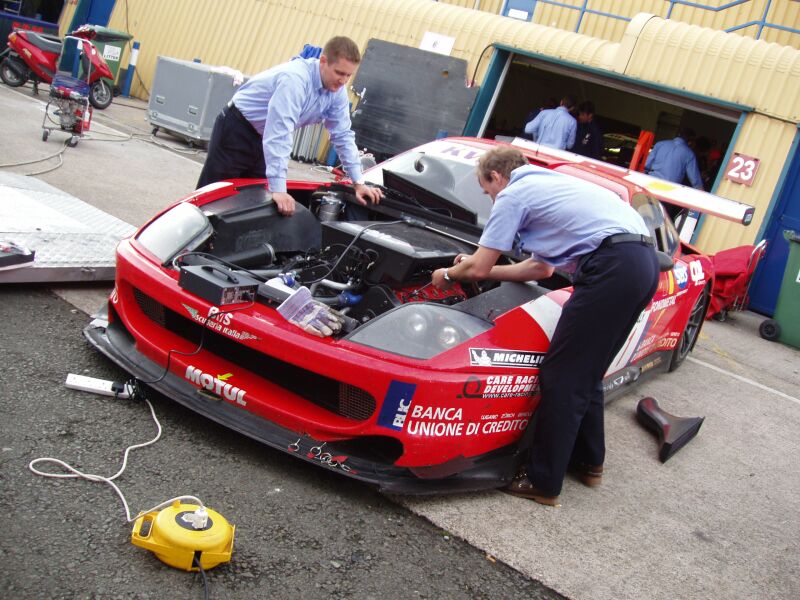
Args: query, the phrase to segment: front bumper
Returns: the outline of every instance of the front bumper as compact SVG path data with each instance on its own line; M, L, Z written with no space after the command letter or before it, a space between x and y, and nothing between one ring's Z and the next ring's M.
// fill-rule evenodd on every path
M505 447L474 458L461 457L447 464L418 469L403 468L350 454L334 442L324 442L281 426L249 411L228 403L206 397L191 383L150 360L136 349L134 339L119 320L109 322L107 313L100 313L84 330L84 334L90 343L103 354L146 386L207 417L218 423L285 453L373 486L384 492L402 494L434 494L483 490L501 487L512 478L519 460L518 448ZM456 474L437 478L437 473L451 472L458 469Z

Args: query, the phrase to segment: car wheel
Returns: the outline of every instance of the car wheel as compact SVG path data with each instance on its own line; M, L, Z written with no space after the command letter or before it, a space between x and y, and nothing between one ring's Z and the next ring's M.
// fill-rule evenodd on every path
M111 103L113 99L113 94L111 88L105 80L99 79L90 88L89 100L94 107L100 110L107 108Z
M762 338L771 341L777 341L780 335L781 331L780 325L773 319L765 319L759 327L759 333Z
M676 370L685 359L693 348L698 337L704 321L710 298L709 286L707 284L698 297L692 309L683 332L677 346L672 354L669 370L670 372Z
M45 129L43 129L42 134L42 141L46 142L48 140L49 134L49 130Z
M27 72L27 67L15 58L8 57L4 59L0 65L0 79L7 85L11 87L19 87L23 85L28 81Z

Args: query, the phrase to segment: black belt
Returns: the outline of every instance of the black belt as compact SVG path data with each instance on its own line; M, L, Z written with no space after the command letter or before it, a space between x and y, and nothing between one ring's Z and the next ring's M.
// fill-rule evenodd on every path
M230 114L232 116L243 123L247 125L251 128L253 132L260 136L255 128L236 106L233 101L229 101L226 106L224 111L226 115Z
M639 243L646 245L654 246L654 240L648 236L639 234L625 233L621 233L612 235L604 239L597 248L605 248L620 243Z

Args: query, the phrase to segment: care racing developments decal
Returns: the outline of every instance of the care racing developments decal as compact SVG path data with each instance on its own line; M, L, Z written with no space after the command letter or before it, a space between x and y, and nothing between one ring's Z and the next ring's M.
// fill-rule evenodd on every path
M485 385L481 378L474 376L468 377L463 386L462 394L456 397L489 399L500 398L507 398L525 396L532 396L538 392L538 375L491 375L486 378Z
M248 406L245 398L246 392L240 388L233 385L227 381L234 375L230 373L215 376L204 372L200 369L191 365L187 365L184 378L196 385L209 391L224 399L236 404L243 406Z
M215 306L210 307L206 316L201 316L201 312L187 304L182 303L182 305L196 322L212 330L238 340L259 340L258 336L245 331L238 330L230 326L232 319L232 314L221 310Z

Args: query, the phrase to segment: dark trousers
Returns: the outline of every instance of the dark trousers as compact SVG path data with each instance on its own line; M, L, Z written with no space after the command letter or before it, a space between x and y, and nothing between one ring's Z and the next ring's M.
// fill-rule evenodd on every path
M602 379L611 362L622 346L640 314L652 298L658 283L658 264L653 248L635 241L600 248L584 259L574 274L574 292L565 305L553 335L550 347L540 369L541 400L532 425L534 429L530 457L527 472L530 479L543 494L559 495L569 462L602 465L605 455Z
M216 119L212 131L206 160L197 183L197 188L222 180L234 178L265 178L265 164L261 136L235 106L231 105L223 109Z

